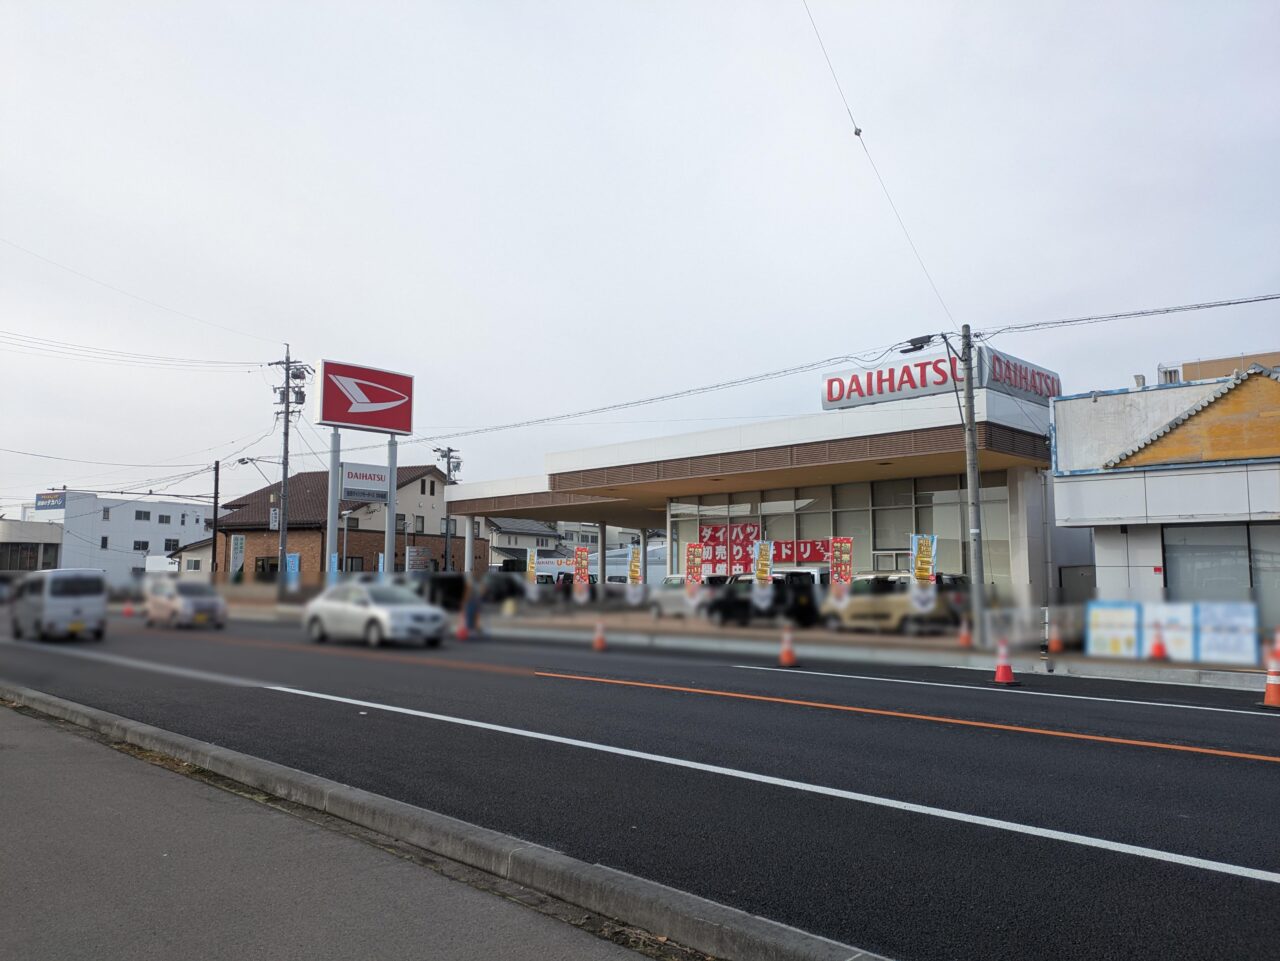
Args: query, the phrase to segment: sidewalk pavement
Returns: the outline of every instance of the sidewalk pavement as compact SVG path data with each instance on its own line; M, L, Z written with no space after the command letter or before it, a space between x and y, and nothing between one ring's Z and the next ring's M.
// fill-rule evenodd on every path
M0 708L0 847L5 853L0 919L4 957L78 959L278 959L431 959L435 961L570 958L586 961L636 961L640 955L516 903L456 881L365 842L135 758L39 719Z

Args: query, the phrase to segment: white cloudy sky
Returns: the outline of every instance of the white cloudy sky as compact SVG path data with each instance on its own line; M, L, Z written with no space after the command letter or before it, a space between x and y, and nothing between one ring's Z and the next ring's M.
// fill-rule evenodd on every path
M423 434L576 410L874 347L948 326L854 138L800 0L362 3L2 2L0 29L0 330L123 351L259 362L278 358L287 339L304 359L332 356L417 375L416 425ZM954 317L981 326L1280 291L1280 6L1273 2L810 2L869 146ZM0 342L0 448L142 465L195 463L228 453L271 426L272 400L264 374L136 369L17 352ZM1280 346L1280 306L1264 305L1000 339L996 345L1061 372L1067 391L1119 385L1162 362ZM568 424L459 440L469 480L537 472L543 452L819 409L818 375L812 374ZM177 471L168 467L110 468L0 454L0 511L48 485L114 486ZM127 297L8 246L14 243L128 292L245 333L220 330ZM262 483L250 466L226 476L232 493ZM401 463L420 461L430 444L402 449ZM207 476L174 489L209 491ZM276 436L249 451L270 456Z

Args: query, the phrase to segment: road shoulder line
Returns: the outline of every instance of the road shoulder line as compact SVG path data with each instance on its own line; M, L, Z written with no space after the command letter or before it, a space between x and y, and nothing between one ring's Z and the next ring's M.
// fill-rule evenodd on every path
M880 956L599 864L589 864L540 845L324 778L0 680L0 695L21 705L76 724L140 748L176 758L292 802L307 806L515 883L532 888L635 927L664 935L676 942L713 956L740 961L886 961Z

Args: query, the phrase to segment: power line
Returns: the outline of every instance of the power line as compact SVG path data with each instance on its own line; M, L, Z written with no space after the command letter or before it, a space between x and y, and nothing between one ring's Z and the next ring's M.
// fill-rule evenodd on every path
M30 356L48 357L63 361L73 361L133 369L172 370L186 372L249 372L264 365L255 362L233 363L206 363L164 358L130 357L96 353L89 349L71 349L16 340L0 332L0 350L8 353Z
M403 440L402 444L425 443L535 426L654 404L666 402L789 376L842 363L852 363L868 370L906 342L899 342L882 348L876 348L857 354L842 355L740 378L575 412L548 416L510 423L465 429L451 433L431 436L416 436ZM382 443L343 448L348 452L384 448ZM329 453L327 449L319 453Z
M1163 315L1280 300L1280 292L1262 295L1165 307L1151 308L1100 315L1092 315L1048 321L1009 325L977 331L976 336L989 340L1004 333L1030 331L1107 322L1114 320Z
M155 308L168 312L200 324L270 343L280 343L278 341L219 323L211 321L142 296L99 279L74 268L45 256L8 239L0 237L0 242L32 257L70 273L92 283Z
M119 350L34 336L10 330L0 330L0 338L34 349L46 349L119 359L132 362L154 362L217 367L222 366L240 368L265 366L265 362L253 361L231 361L207 358L177 357Z
M0 448L1 452L42 459L102 466L107 466L131 468L185 467L200 467L204 464L152 464L109 462L62 457L6 448Z
M808 0L802 0L803 4L825 60L853 128L854 135L862 147L873 172L896 219L935 297L953 326L957 326L955 319L940 292L917 247L892 197L885 181L870 152L860 126L854 117L849 103L829 55L819 29L809 6Z

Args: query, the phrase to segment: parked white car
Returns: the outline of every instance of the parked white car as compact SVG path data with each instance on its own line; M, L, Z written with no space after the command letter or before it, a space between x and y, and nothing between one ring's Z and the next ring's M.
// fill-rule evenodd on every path
M699 612L704 600L700 592L691 597L685 593L685 575L667 575L649 589L649 612L655 617L689 617Z
M11 629L14 639L29 636L43 640L55 637L72 637L87 636L101 641L105 634L107 609L107 592L104 571L96 569L56 569L31 573L18 584L11 601Z
M333 586L311 601L304 610L303 624L311 640L318 643L331 639L357 639L375 647L386 641L419 641L428 646L439 646L446 628L447 618L443 609L428 603L412 592L398 586L358 583L350 583Z
M225 628L227 617L226 603L211 585L177 580L170 578L156 578L147 585L144 604L146 626L191 627L208 625L220 629Z

